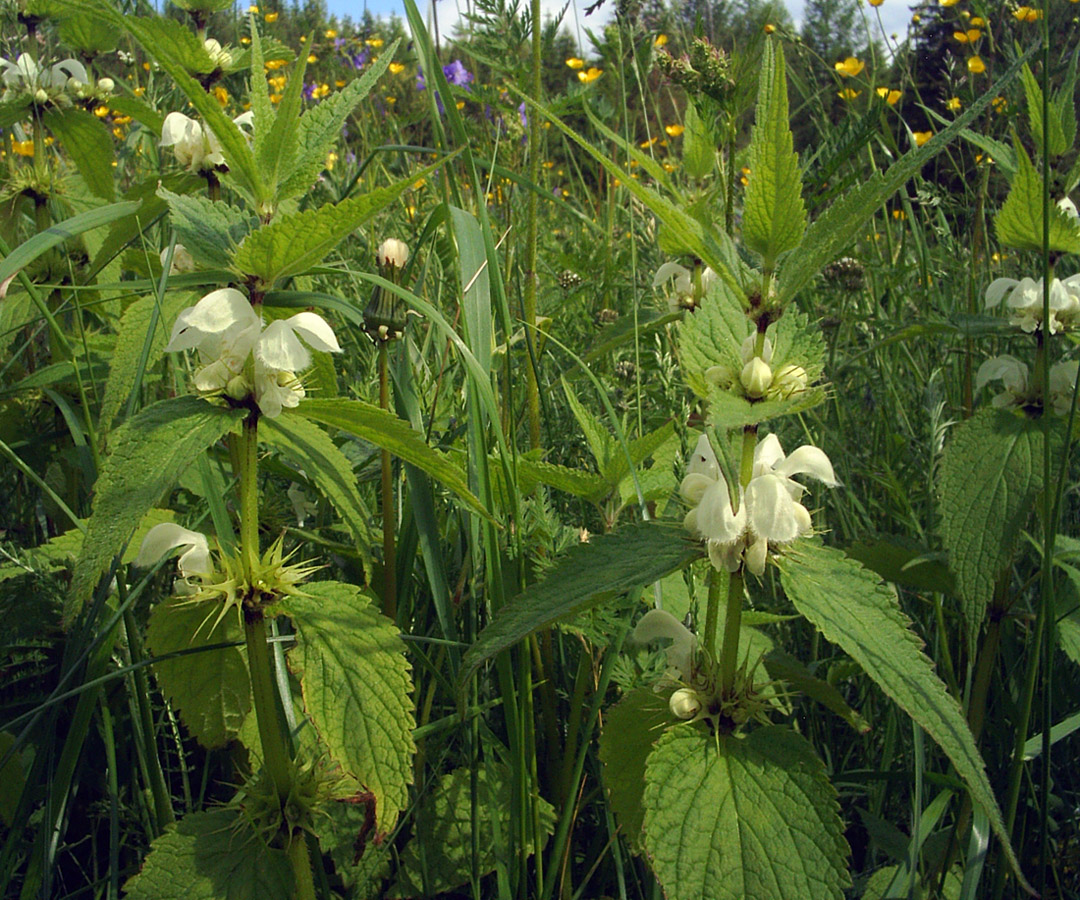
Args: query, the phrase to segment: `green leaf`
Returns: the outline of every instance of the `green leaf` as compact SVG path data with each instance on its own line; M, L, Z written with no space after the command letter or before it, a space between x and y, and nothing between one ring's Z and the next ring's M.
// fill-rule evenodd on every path
M1043 100L1043 93L1038 81L1027 64L1022 67L1021 79L1024 89L1029 123L1034 146L1042 148L1045 130L1050 157L1055 157L1065 153L1069 148L1062 126L1061 110L1055 107L1053 100L1048 100L1049 127L1045 129L1042 116Z
M784 726L766 726L741 736L710 737L692 726L672 728L661 738L647 761L645 797L645 844L655 872L669 900L776 900L780 898L813 898L817 900L839 900L850 883L846 866L847 848L835 794L821 762L807 741Z
M616 441L612 438L599 420L581 402L565 377L562 383L569 407L582 430L601 475L612 489L617 481L610 473L613 458L617 453L622 452Z
M298 131L293 138L294 144L300 145L295 158L282 157L291 163L282 173L278 197L279 201L308 191L325 166L328 153L340 138L342 127L354 109L369 93L389 65L400 42L400 37L390 47L383 50L359 78L353 80L341 90L332 94L317 105L310 106L299 120Z
M58 35L61 41L66 47L77 50L89 58L114 51L117 46L117 31L102 19L89 13L80 13L62 19L58 27Z
M442 454L428 446L420 435L405 421L382 409L358 400L333 399L329 400L304 400L290 415L299 415L320 423L346 431L374 444L422 470L453 491L474 511L486 518L491 518L480 502L470 490L461 470Z
M955 575L967 625L969 648L973 647L996 584L1013 559L1020 534L1029 520L1042 485L1043 433L1041 423L1002 409L984 408L955 428L943 456L939 486L939 505L942 541L949 554L949 567Z
M794 297L829 263L854 241L870 217L879 210L884 202L975 120L986 108L994 97L1007 93L1007 87L1017 76L1021 67L1037 50L1039 45L1034 43L1006 71L1001 78L958 117L922 147L905 154L883 173L877 173L858 187L848 192L808 227L801 245L787 256L781 269L777 293L777 302L782 305Z
M967 786L974 803L984 809L1019 880L1026 886L979 752L960 707L933 670L932 662L922 651L920 638L912 631L892 589L880 581L877 576L837 550L806 540L795 543L778 561L784 589L797 610L822 632L823 636L847 652L899 707L937 742Z
M474 802L480 808L478 875L483 876L495 870L497 862L496 830L492 822L492 816L499 816L498 831L504 842L511 829L509 797L513 788L512 775L508 767L500 763L490 763L478 769L476 793L472 794L472 769L458 768L440 777L437 787L418 812L416 834L401 852L398 880L386 895L391 898L431 897L447 893L469 882L472 872L472 807ZM536 798L542 845L555 828L554 808L543 798ZM531 855L535 850L535 841L523 837L516 852Z
M15 750L16 736L8 732L0 732L0 762L7 757L7 762L0 765L0 821L10 829L25 782L25 774L20 754Z
M125 884L125 896L131 900L293 900L294 888L291 864L283 851L269 848L240 809L222 808L211 811L190 813L153 842L140 872Z
M689 102L686 106L684 120L683 147L683 168L691 178L703 178L711 174L715 168L716 160L716 142L708 126L708 122L699 115L694 102Z
M153 668L164 695L178 712L190 732L202 746L210 749L223 746L236 737L253 704L244 643L244 632L234 611L230 610L217 621L224 608L218 601L194 603L189 598L175 597L154 605L147 625L147 645L152 655L159 657L181 651L196 650L220 643L238 642L240 646L206 650L157 661Z
M137 97L124 95L109 98L109 105L112 110L131 117L141 124L154 135L155 139L160 137L165 117L152 106Z
M542 461L519 457L517 464L517 471L519 486L523 493L530 493L536 483L542 484L578 497L594 500L602 499L610 490L610 485L598 474Z
M876 539L857 542L845 548L846 554L877 574L884 580L917 590L952 594L955 589L955 579L942 558L942 554L934 552L914 541L895 536L884 536Z
M118 327L116 343L109 361L109 374L105 385L99 418L99 430L104 434L110 430L114 419L128 399L134 386L139 362L147 340L147 334L157 302L157 296L152 295L135 300L125 310ZM161 358L169 335L169 327L183 308L191 303L191 296L180 292L170 292L163 298L159 316L150 341L146 365L151 366Z
M295 647L287 653L291 669L300 677L305 708L332 759L376 796L376 826L379 833L388 833L409 801L408 786L412 780L412 758L414 753L412 685L404 645L394 624L376 611L359 587L333 582L305 584L306 596L286 596L274 610L289 615L300 635Z
M243 410L220 408L194 397L179 397L158 402L146 408L110 434L111 453L106 457L94 488L94 502L81 555L76 564L65 612L67 622L79 612L114 555L127 540L145 512L168 490L172 488L180 474L199 453L236 427L245 414Z
M240 209L220 201L214 202L203 196L194 194L184 195L174 193L164 188L160 188L157 195L168 203L170 220L178 241L189 251L196 262L211 268L229 268L237 245L258 225L258 220Z
M774 649L765 655L764 663L769 675L773 679L786 682L797 691L820 703L843 719L853 730L860 734L868 734L872 728L867 721L845 701L840 692L830 683L812 675L809 669L798 660L782 650Z
M690 541L681 526L670 523L646 522L632 525L572 547L542 582L532 585L508 603L482 632L463 658L458 684L463 684L482 663L535 631L590 609L604 600L634 588L653 583L676 569L683 568L702 555L701 545Z
M272 419L264 417L260 423L259 438L282 452L301 467L309 479L338 512L364 554L374 542L368 524L371 514L357 488L356 477L351 464L326 433L314 423L299 416L288 415Z
M645 813L642 801L645 785L646 761L657 741L664 733L663 729L676 721L669 709L667 696L648 688L638 688L630 692L605 713L603 730L599 739L599 755L603 768L603 781L613 813L632 849L639 854L643 851L643 826Z
M43 123L60 143L75 165L91 193L110 202L115 198L115 182L112 164L114 156L112 139L104 123L92 114L80 108L74 107L67 109L53 107L46 110L42 117Z
M778 41L767 39L764 46L755 124L749 150L750 175L745 197L742 230L743 242L761 256L765 270L772 271L779 255L799 245L806 227L806 212L802 197L802 182L790 128L786 74L782 47Z
M679 326L678 355L683 374L689 387L701 398L708 398L713 386L705 379L705 371L714 366L722 366L737 379L742 368L741 345L750 332L750 325L738 297L731 292L723 282L714 282L706 293L699 308L693 313L685 316Z
M1043 180L1019 141L1014 141L1017 170L1011 183L1009 195L995 218L995 227L1000 243L1016 249L1041 252L1043 248ZM1080 227L1050 198L1049 203L1049 250L1080 254Z
M308 209L265 226L249 236L235 254L233 264L239 271L259 279L263 285L269 286L278 281L304 272L316 265L356 228L387 206L419 180L429 175L444 163L439 162L403 179L393 186L379 188L341 202Z
M113 222L131 214L140 206L137 202L126 201L111 204L84 212L47 228L16 247L0 264L0 298L6 293L7 283L21 270L51 248L75 236Z
M132 31L149 54L160 61L164 57L180 65L188 73L197 75L208 74L214 71L216 67L203 43L189 27L178 19L161 16L140 17L137 31Z

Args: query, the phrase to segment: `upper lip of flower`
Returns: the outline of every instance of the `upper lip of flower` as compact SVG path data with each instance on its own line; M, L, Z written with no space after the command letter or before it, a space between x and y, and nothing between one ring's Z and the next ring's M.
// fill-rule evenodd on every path
M670 638L673 642L665 651L669 665L678 669L685 683L690 683L693 675L693 659L697 644L697 637L670 613L660 609L652 609L645 614L635 627L634 640L639 643L647 643L660 638Z
M150 529L145 536L133 564L139 567L148 567L153 565L171 550L180 547L189 548L178 558L178 568L182 577L208 574L213 571L210 561L208 541L204 534L192 531L174 523L161 523Z

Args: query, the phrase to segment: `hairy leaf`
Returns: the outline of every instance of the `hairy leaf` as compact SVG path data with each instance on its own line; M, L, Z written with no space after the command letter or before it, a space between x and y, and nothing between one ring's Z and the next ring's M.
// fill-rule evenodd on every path
M794 606L831 641L848 653L897 705L934 739L950 759L976 805L984 809L1016 873L1025 885L980 754L960 707L934 671L932 662L922 651L920 638L912 631L892 589L880 581L876 575L836 550L805 539L794 544L778 561L784 589Z
M683 168L691 178L703 178L711 174L715 168L716 162L717 143L708 126L708 122L699 115L693 101L686 104L684 119L685 130L683 136Z
M321 582L305 585L306 596L288 596L274 610L289 615L300 634L296 646L287 654L290 666L300 678L306 710L331 757L375 796L377 830L387 834L409 801L408 786L412 780L412 758L414 751L412 686L404 645L394 624L376 611L359 587L333 582Z
M647 759L645 798L645 844L655 872L670 900L775 900L779 898L813 898L817 900L839 900L850 881L846 866L847 848L835 793L819 758L805 739L783 725L758 728L744 736L711 737L695 727L683 726L668 730Z
M92 114L78 107L64 109L53 107L45 111L42 117L43 123L60 143L75 165L87 186L94 195L111 202L115 196L114 172L111 164L114 160L113 143L104 123Z
M995 227L999 241L1003 244L1017 249L1041 252L1043 248L1043 180L1019 141L1015 141L1016 173L1011 183L1009 195L995 218ZM1050 198L1049 203L1049 251L1080 253L1080 226Z
M198 454L237 426L244 415L244 411L216 407L196 397L179 397L158 402L146 408L111 434L109 441L111 452L105 459L94 488L94 503L81 554L75 568L65 614L68 621L79 612L114 555L127 540L145 512L168 490L172 488L180 474Z
M216 202L197 194L176 194L164 188L159 188L158 195L169 205L170 221L179 243L183 244L196 261L210 268L229 268L236 247L257 224L257 220L240 209L220 201Z

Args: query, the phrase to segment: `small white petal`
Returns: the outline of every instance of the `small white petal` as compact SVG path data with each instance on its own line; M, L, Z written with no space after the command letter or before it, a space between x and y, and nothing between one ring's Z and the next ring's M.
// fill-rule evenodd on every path
M661 265L654 276L653 287L657 287L674 277L679 278L689 278L689 272L686 268L679 264L674 262L668 262Z
M691 681L693 656L697 643L696 637L681 622L668 612L658 609L652 609L645 614L634 629L634 640L639 643L648 643L661 638L671 639L673 644L665 650L669 665L678 669L685 681Z
M180 547L187 547L201 550L208 560L208 543L205 535L192 531L174 523L161 523L150 529L141 543L139 552L133 564L140 567L148 567L153 565L171 550ZM198 553L189 562L192 566L202 558ZM208 565L200 571L210 571Z
M193 307L189 307L182 312L174 325L169 344L165 348L169 352L196 347L209 335L223 335L231 328L238 325L246 329L259 322L259 318L244 295L236 289L226 288L213 291L204 297Z
M770 473L754 477L746 489L745 507L749 507L749 522L752 532L759 537L770 541L782 543L791 541L798 537L800 532L794 509L795 502L789 493L785 479Z
M976 374L976 390L980 390L990 381L999 379L1003 381L1007 389L1017 394L1026 390L1028 371L1027 365L1010 355L1006 354L984 361L980 366Z
M746 503L740 504L738 513L733 513L726 482L721 478L707 488L697 508L697 527L702 536L709 540L718 541L726 543L738 539L746 528Z
M760 538L746 549L744 556L747 569L755 575L760 577L764 574L768 550L768 541L764 538Z
M1017 280L1009 278L998 278L991 283L987 289L985 296L985 306L987 308L998 305L1008 291L1016 287L1019 283Z
M717 479L708 477L702 474L690 473L685 477L680 486L680 493L684 500L694 506L699 504L706 491Z
M301 312L289 318L286 323L296 332L314 349L326 352L342 352L341 348L331 327L323 317L313 312Z
M699 474L713 480L721 476L717 459L707 435L703 433L697 441L688 466L688 474Z
M770 433L756 445L754 455L754 471L759 474L770 471L786 457L775 433Z
M803 445L774 467L774 473L787 478L797 474L808 474L823 482L828 487L836 487L839 483L836 479L832 465L826 454L818 448L811 445Z

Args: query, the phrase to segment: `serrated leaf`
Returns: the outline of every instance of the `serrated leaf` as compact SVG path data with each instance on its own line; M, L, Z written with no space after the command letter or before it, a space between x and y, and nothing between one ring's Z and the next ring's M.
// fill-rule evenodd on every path
M683 148L683 168L691 178L703 178L712 173L716 163L716 142L706 121L699 114L693 101L686 104L684 119Z
M530 493L533 485L539 483L570 494L574 496L590 499L602 499L610 489L608 483L598 474L542 461L523 458L518 458L517 471L519 486L523 493Z
M369 597L355 586L332 582L318 582L303 586L307 596L286 596L274 610L289 615L299 634L297 644L288 654L289 667L300 677L305 708L330 756L376 797L376 826L379 833L388 833L409 801L408 786L412 781L412 758L414 753L412 684L404 644L395 625L376 611Z
M189 251L196 262L211 268L229 268L237 245L258 225L258 220L242 210L221 201L214 202L203 196L195 194L181 195L160 187L157 194L169 205L170 221L178 241Z
M259 438L281 451L304 470L305 474L335 509L364 553L374 544L368 525L371 514L356 487L356 476L350 463L325 432L314 423L298 416L280 416L273 419L263 418L260 423Z
M512 774L507 766L493 762L478 768L476 795L472 794L472 769L459 768L440 777L433 794L418 811L416 834L401 852L398 880L386 895L391 898L431 897L449 892L469 882L472 872L472 806L475 801L480 811L478 872L482 876L494 870L497 864L496 831L492 823L492 816L499 815L498 832L505 837L511 830L509 797L513 788ZM555 827L554 808L545 799L536 797L542 846ZM519 853L530 856L535 850L534 841L522 837Z
M327 155L341 135L342 127L354 109L369 93L389 65L400 42L399 38L373 61L360 77L353 80L341 90L329 96L317 105L309 107L300 119L293 139L295 156L279 157L291 164L281 171L281 185L278 191L279 201L307 191L326 164Z
M44 112L42 120L47 129L52 133L72 160L90 191L96 196L111 202L115 196L114 174L111 164L114 159L112 140L103 122L92 114L80 108L74 107L66 109L51 107Z
M810 409L824 402L826 394L822 387L812 387L793 394L789 397L761 400L752 403L744 397L737 396L728 391L716 390L709 395L708 412L707 420L710 426L719 429L741 428Z
M386 207L420 179L428 176L444 163L439 162L403 179L394 185L375 189L342 202L309 209L264 226L249 236L235 254L233 266L243 273L259 279L263 285L269 286L280 280L302 273L319 263L342 240L364 222Z
M1002 409L984 408L955 428L943 456L938 492L942 540L949 553L949 566L956 577L956 585L963 604L969 647L973 648L996 583L1013 559L1020 534L1030 517L1042 485L1043 434L1041 423Z
M0 128L6 129L27 117L27 113L33 98L25 92L7 101L0 103Z
M1016 249L1041 252L1043 248L1043 180L1020 143L1015 141L1017 169L1005 202L995 218L995 226L998 239L1002 244ZM1080 226L1051 199L1049 203L1049 227L1048 244L1051 251L1080 253Z
M740 355L741 345L750 332L750 323L737 297L721 282L714 282L705 295L699 308L693 313L685 316L679 326L678 354L683 375L691 389L701 398L708 398L712 388L704 373L713 366L722 366L737 378L743 364Z
M676 569L683 568L702 555L702 546L690 541L681 526L670 523L646 522L632 525L575 546L565 555L542 582L532 585L502 608L463 657L458 683L462 685L483 662L537 630L590 609L605 598L657 581Z
M151 612L147 628L147 645L152 655L158 657L181 651L196 650L220 643L239 643L239 646L206 650L155 662L153 669L164 695L178 712L183 723L200 744L208 749L222 747L235 738L253 705L244 642L244 633L235 613L231 610L217 621L223 607L216 600L193 604L189 598L175 597L155 605Z
M99 418L99 430L104 434L110 430L114 419L128 399L134 386L137 367L146 343L147 334L158 300L152 295L135 300L125 310L118 327L116 343L109 361L109 374L105 385ZM183 308L191 303L191 297L180 292L171 292L163 298L157 323L151 338L146 363L148 367L161 358L169 335L169 327Z
M158 402L146 408L114 431L108 440L112 450L105 459L94 488L94 501L81 554L76 564L65 612L67 622L79 612L114 555L130 537L132 531L143 515L166 491L172 488L180 474L198 454L237 426L245 415L244 411L216 407L196 397L179 397Z
M148 129L156 138L160 137L165 117L152 106L137 97L124 96L109 97L109 106L114 111L131 117Z
M944 561L940 552L935 553L915 541L891 535L879 538L857 542L845 548L845 553L879 575L884 580L918 590L952 594L955 589L955 580Z
M300 415L322 424L341 429L370 442L424 471L463 499L470 508L486 518L491 518L478 499L469 489L462 471L442 454L427 445L420 434L412 429L409 423L377 407L358 400L304 400L290 415Z
M802 197L802 181L789 123L786 73L782 48L779 42L768 38L764 45L755 123L749 150L750 175L745 197L741 236L748 247L761 255L764 269L772 271L779 255L799 245L806 226L806 212Z
M609 471L613 458L617 452L622 452L618 444L609 434L597 417L581 402L565 377L562 383L569 407L582 430L602 478L613 487L617 479L613 478Z
M801 245L786 257L780 273L777 291L777 302L782 305L794 297L829 263L854 241L869 219L887 199L976 119L996 96L1003 95L1021 67L1038 50L1038 43L1033 45L1006 70L1001 78L958 117L922 147L912 150L899 159L883 173L877 173L858 187L848 192L807 228Z
M820 703L843 719L854 730L860 734L866 734L871 730L871 726L860 714L849 705L837 689L830 683L814 676L800 661L781 650L773 649L765 655L764 664L771 678L786 682L797 691Z
M605 713L604 726L599 739L599 755L603 768L603 781L612 810L621 829L635 852L640 854L644 850L642 830L645 812L642 804L647 758L666 727L677 722L669 710L667 697L649 688L640 688L630 692Z
M967 786L974 803L985 811L1019 880L1027 887L1009 840L1009 836L985 771L984 764L961 709L933 669L932 661L921 651L922 642L911 629L892 589L880 581L877 576L840 552L806 539L793 544L777 561L785 592L798 611L820 630L824 637L846 651L899 707L937 742Z
M1043 114L1043 93L1038 81L1027 64L1022 67L1021 78L1024 90L1029 124L1034 146L1042 148L1045 133L1049 153L1052 157L1062 155L1068 148L1062 126L1061 110L1056 108L1053 100L1048 100L1049 127L1044 129Z
M783 726L761 727L744 737L712 737L695 728L683 726L667 731L647 760L645 795L645 844L655 872L670 900L776 900L780 898L813 898L817 900L839 900L850 881L845 864L849 852L835 794L819 758L805 739Z
M190 813L153 842L140 872L125 884L125 896L131 900L292 900L294 893L292 869L285 852L269 848L239 809L222 808L207 812Z
M89 13L83 13L64 17L58 25L58 35L61 41L66 47L81 51L88 59L115 50L117 46L117 33L115 28L110 27L108 23Z

